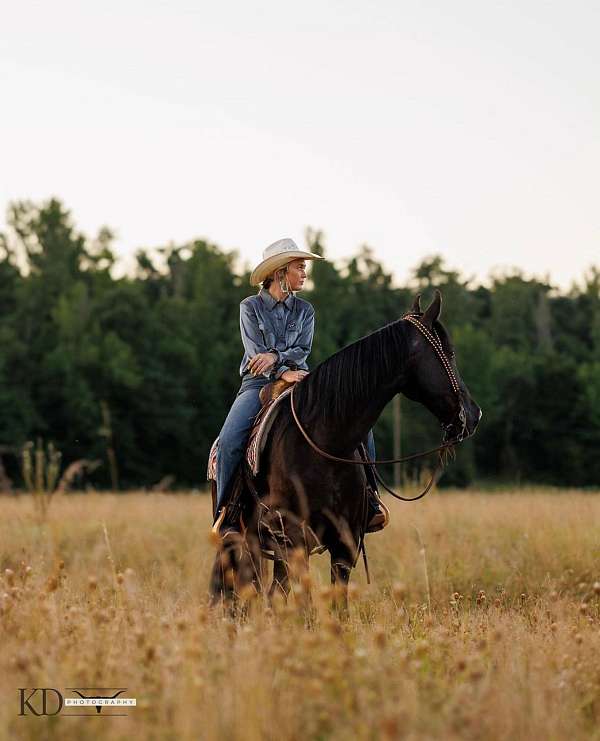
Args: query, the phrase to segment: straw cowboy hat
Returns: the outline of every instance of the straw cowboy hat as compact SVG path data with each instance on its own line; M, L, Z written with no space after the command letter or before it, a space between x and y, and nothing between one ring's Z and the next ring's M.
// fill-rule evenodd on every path
M325 259L317 254L299 248L295 242L289 238L285 238L277 241L266 247L263 253L263 260L253 271L250 277L250 285L256 286L263 282L269 275L296 259L315 260Z

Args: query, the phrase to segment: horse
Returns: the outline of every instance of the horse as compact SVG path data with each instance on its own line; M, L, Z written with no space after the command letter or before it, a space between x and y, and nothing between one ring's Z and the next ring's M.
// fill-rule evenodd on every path
M254 479L246 466L232 495L241 510L242 533L231 532L219 545L210 581L211 603L235 601L236 595L262 589L261 555L269 548L274 562L273 579L267 596L271 600L278 591L287 599L290 587L290 554L305 571L312 551L330 553L332 585L337 585L340 606L347 608L347 589L352 568L356 565L366 526L366 491L369 469L361 463L360 448L386 405L399 393L425 406L442 424L444 445L450 446L474 433L482 412L473 400L457 369L454 351L449 335L439 320L442 298L437 289L433 301L423 312L418 294L409 313L336 352L293 386L291 395L281 401L279 410L271 428L261 460L262 469Z

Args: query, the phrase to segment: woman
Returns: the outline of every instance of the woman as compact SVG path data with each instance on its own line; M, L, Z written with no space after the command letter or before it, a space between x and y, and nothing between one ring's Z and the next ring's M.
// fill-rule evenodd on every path
M301 380L308 372L307 358L311 350L314 331L314 310L311 304L295 295L303 286L306 279L306 261L324 259L320 256L299 248L293 240L287 238L276 241L264 250L262 262L251 272L250 283L254 286L263 285L258 293L243 300L240 304L240 329L244 352L240 368L241 386L220 432L217 456L217 498L214 530L218 530L225 517L225 508L237 468L243 457L252 423L261 406L259 393L263 386L278 378L292 383ZM378 503L375 492L370 498L372 511L368 530L380 529L386 518ZM368 454L375 459L373 437L371 432L368 439ZM373 481L370 488L375 489Z

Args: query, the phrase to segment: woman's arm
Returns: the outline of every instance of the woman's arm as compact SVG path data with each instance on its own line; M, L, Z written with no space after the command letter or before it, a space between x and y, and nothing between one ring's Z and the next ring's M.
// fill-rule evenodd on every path
M273 362L268 364L268 358L259 358L257 362L259 363L260 374L270 378L273 365L280 355L275 348L266 348L263 335L260 330L256 314L251 305L242 301L240 304L240 330L242 342L246 353L251 360L260 355L273 354ZM248 365L253 370L252 365Z

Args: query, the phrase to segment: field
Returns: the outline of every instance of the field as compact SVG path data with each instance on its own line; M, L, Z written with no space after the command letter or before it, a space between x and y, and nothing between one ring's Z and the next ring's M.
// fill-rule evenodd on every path
M277 602L269 610L258 597L248 602L249 618L238 622L207 606L207 581L215 549L209 538L209 497L183 494L63 495L52 502L46 522L37 522L30 497L0 498L0 739L8 739L257 739L600 739L600 496L588 493L529 489L489 494L436 491L418 504L389 503L393 519L386 531L366 537L373 584L367 586L361 561L352 576L350 616L340 621L330 609L331 591L327 556L311 558L311 577L298 583L287 605ZM138 699L125 717L80 717L20 715L19 688L95 687L127 687L124 696ZM314 614L309 625L300 606L307 589L313 594Z

